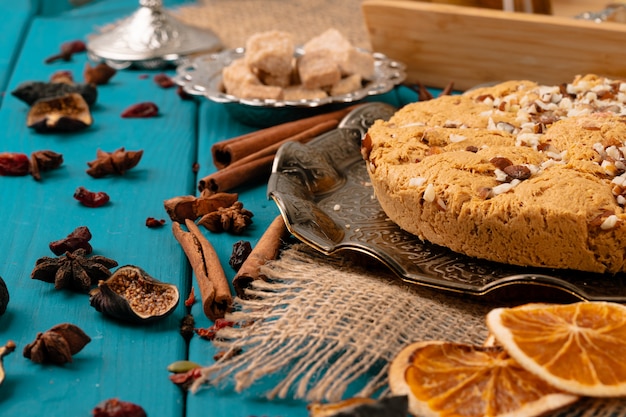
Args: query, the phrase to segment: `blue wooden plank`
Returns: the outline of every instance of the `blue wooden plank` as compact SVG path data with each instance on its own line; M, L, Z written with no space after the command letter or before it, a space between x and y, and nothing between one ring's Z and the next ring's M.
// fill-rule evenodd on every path
M72 1L66 0L62 1L58 0L31 0L35 5L40 16L71 15L76 15L98 13L115 11L121 14L117 17L122 17L124 13L130 12L139 6L139 0L92 0ZM164 7L169 8L176 7L185 4L196 3L191 0L163 0Z
M253 387L239 394L235 393L231 384L217 387L209 387L187 397L187 416L192 417L206 416L208 406L213 417L247 416L254 415L302 417L308 416L307 403L301 400L287 399L271 400L265 399L265 393L270 387ZM228 279L232 280L234 272L227 262L232 251L233 244L239 239L248 240L254 246L262 234L279 212L274 202L266 197L266 182L259 182L244 186L234 191L238 192L240 201L254 212L254 223L247 233L242 236L235 236L227 234L213 234L207 231L205 234L215 247L219 255ZM215 142L254 130L253 128L241 124L230 116L221 105L205 101L201 107L199 121L198 159L201 165L200 178L215 171L212 161L210 148ZM213 363L213 356L217 353L211 343L195 336L191 341L189 349L189 359L205 366ZM402 100L398 89L382 96L368 99L368 101L380 100L396 106L402 105ZM202 313L200 306L196 305L191 309L199 328L205 328L212 324Z
M9 77L12 71L18 51L21 49L21 44L26 33L31 20L35 12L35 8L28 2L18 2L17 4L3 0L0 4L0 15L3 16L3 35L0 39L0 92L5 92ZM0 97L0 107L4 98L4 93Z
M41 416L53 409L56 415L88 415L98 402L114 397L140 404L151 415L182 416L184 399L179 389L167 379L166 365L185 356L186 346L179 334L179 322L185 312L182 302L172 316L147 327L126 325L106 318L89 306L88 295L54 290L50 284L29 279L37 258L52 255L47 246L50 241L63 237L80 225L88 225L93 235L94 252L115 259L120 263L140 266L156 278L176 284L184 295L188 290L189 274L184 256L168 227L151 230L144 225L146 217L166 218L162 203L164 199L194 191L196 181L190 166L195 159L196 105L179 99L174 90L159 89L151 79L153 74L141 71L121 71L115 76L110 84L99 88L98 104L93 108L94 125L82 133L41 135L29 130L25 124L27 106L8 95L0 112L0 151L23 152L50 149L63 154L65 160L61 169L44 174L41 183L26 177L0 177L0 216L6 226L0 244L0 272L11 292L10 308L0 319L0 340L14 339L18 346L17 351L5 359L7 378L0 390L0 407L3 415ZM80 82L87 57L79 55L69 62L43 63L45 57L57 51L62 42L85 37L92 27L106 23L111 16L87 16L74 20L67 18L36 18L33 23L9 84L9 92L25 80L46 80L55 70L70 70ZM61 366L35 364L22 357L21 350L41 332L60 322L71 322L82 328L93 339L75 358L74 363ZM94 159L98 148L111 152L119 147L146 152L138 166L123 177L94 179L85 174L86 162ZM108 192L112 201L105 207L91 209L80 206L71 196L78 185ZM120 114L128 105L147 100L158 103L162 116L152 119L121 119Z

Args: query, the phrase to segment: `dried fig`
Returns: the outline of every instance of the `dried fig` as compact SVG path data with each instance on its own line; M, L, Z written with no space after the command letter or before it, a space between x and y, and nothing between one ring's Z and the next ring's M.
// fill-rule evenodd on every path
M71 84L59 82L51 82L31 81L20 84L11 94L22 101L31 106L40 99L44 99L62 96L72 93L79 93L90 107L96 102L97 96L97 89L94 85L88 84Z
M141 268L131 265L127 265L120 268L112 275L108 279L100 281L97 288L90 292L90 304L98 311L120 320L135 323L141 323L153 321L164 317L170 314L178 304L180 298L178 289L175 285L162 282L150 276Z
M56 131L69 132L81 130L90 126L93 122L89 107L81 95L76 93L72 93L64 96L38 100L31 108L27 117L27 126L39 132L52 132Z

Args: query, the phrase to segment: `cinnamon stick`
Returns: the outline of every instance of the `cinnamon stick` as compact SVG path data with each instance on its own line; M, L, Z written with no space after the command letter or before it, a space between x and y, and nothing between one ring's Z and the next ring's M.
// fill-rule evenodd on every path
M186 219L187 232L182 229L180 223L172 222L172 230L173 234L185 253L195 274L198 285L200 290L203 310L206 316L213 321L223 317L232 304L232 297L229 285L215 249L203 235L196 224L192 220Z
M208 190L215 193L225 192L239 186L252 181L256 181L268 178L271 172L271 168L275 154L271 154L256 160L251 161L247 163L231 167L227 167L206 176L199 181L198 187L199 191Z
M238 296L245 298L245 288L249 286L252 281L265 278L260 273L260 267L268 261L277 258L283 241L287 239L290 234L285 225L283 218L279 215L273 221L261 237L238 271L233 279L233 285Z
M238 160L250 154L254 153L282 140L295 135L328 120L341 119L356 107L354 105L340 110L309 117L281 124L215 143L211 150L214 164L219 170Z

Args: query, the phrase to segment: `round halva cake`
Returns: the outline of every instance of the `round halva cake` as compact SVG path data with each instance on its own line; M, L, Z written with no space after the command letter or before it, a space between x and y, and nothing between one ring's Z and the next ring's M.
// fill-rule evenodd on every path
M407 105L386 121L378 120L372 125L362 143L362 151L376 196L388 217L402 228L424 240L470 256L515 265L571 269L604 273L616 273L626 271L626 101L626 81L617 81L593 75L577 76L572 82L557 86L539 85L529 81L513 81Z

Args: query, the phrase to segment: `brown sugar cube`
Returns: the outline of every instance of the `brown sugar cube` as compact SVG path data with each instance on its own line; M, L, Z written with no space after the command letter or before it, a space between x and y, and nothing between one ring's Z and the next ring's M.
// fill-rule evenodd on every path
M222 70L222 82L225 92L236 96L240 96L240 91L244 86L251 85L260 85L261 83L259 79L252 72L243 58L236 59Z
M282 87L286 87L292 84L293 73L291 72L287 74L277 74L266 73L262 71L258 71L257 76L263 84Z
M330 86L338 82L341 78L341 72L330 53L322 50L306 53L298 59L297 67L300 79L305 88L312 89Z
M290 33L275 30L253 34L247 39L245 55L246 62L253 72L257 73L260 72L274 76L286 75L291 73L293 56L295 48L293 37Z
M283 95L283 88L276 86L269 86L261 84L248 84L242 86L238 91L238 97L242 98L257 99L281 100Z
M356 91L362 87L362 78L360 74L356 73L342 79L331 87L330 96L334 96L346 94Z
M316 51L324 50L330 52L335 62L340 68L343 76L358 73L365 79L371 79L374 74L374 59L372 54L357 49L336 29L332 28L309 40L303 47L305 54Z
M301 85L286 87L283 92L283 99L287 101L313 100L317 99L321 99L327 97L326 91L319 89L308 89Z

